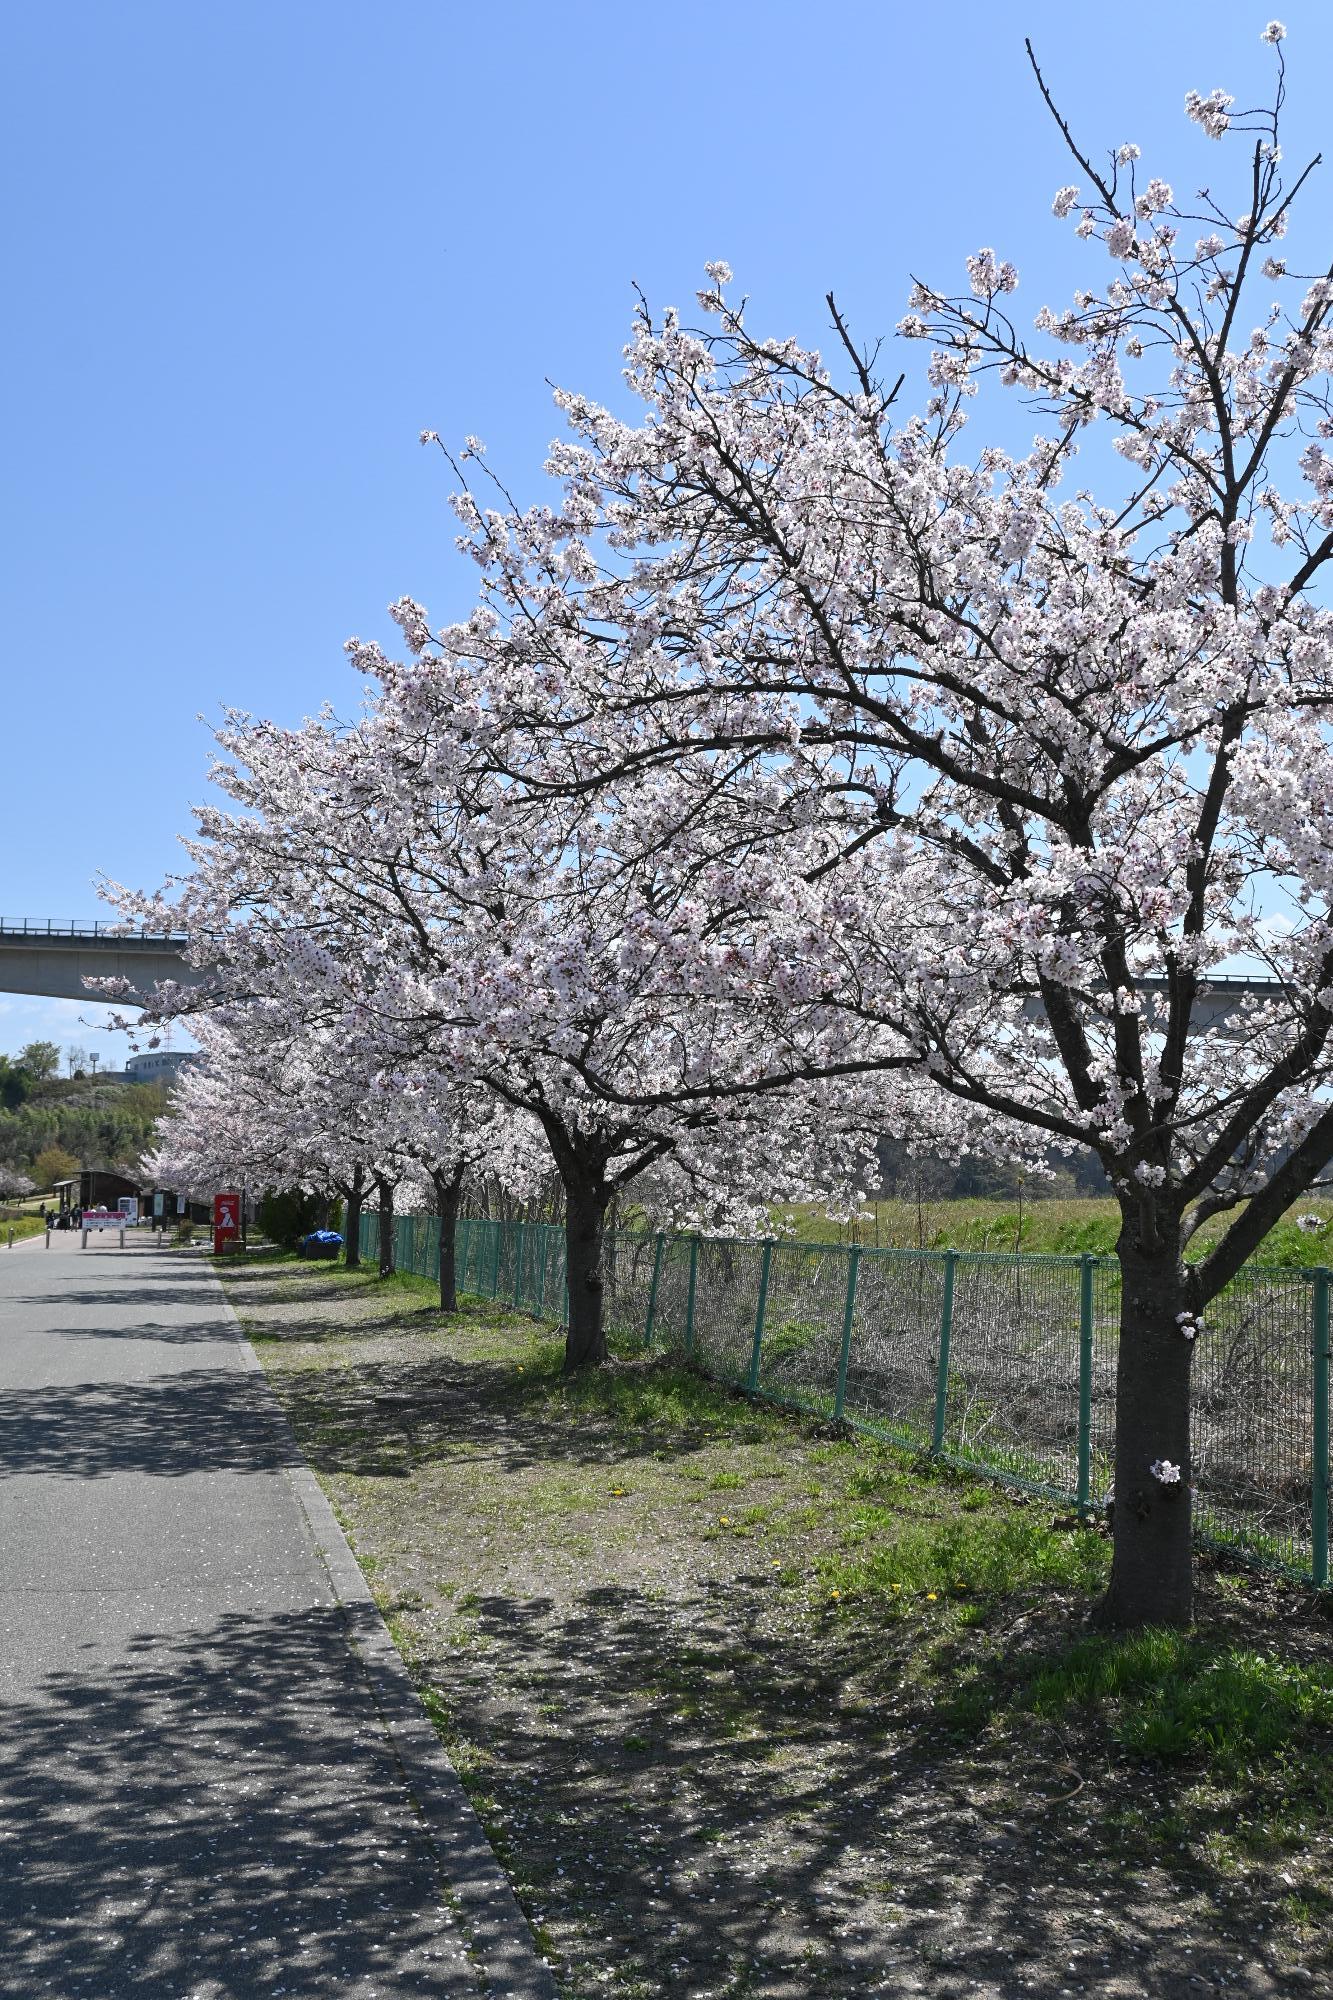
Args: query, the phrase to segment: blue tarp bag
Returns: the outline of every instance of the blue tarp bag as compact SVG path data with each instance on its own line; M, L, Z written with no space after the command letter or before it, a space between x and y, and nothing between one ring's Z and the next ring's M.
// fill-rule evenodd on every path
M299 1254L306 1257L318 1257L334 1258L342 1245L343 1239L340 1233L330 1230L317 1230L308 1234L300 1240L298 1247Z

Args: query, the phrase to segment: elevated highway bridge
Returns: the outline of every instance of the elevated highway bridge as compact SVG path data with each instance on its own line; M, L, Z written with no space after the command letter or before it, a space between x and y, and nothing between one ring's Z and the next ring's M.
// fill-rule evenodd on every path
M91 978L124 977L140 988L171 978L186 986L201 983L202 973L184 962L185 935L124 929L118 925L73 920L0 918L0 991L51 998L95 1001L84 981Z
M169 978L187 986L202 983L203 973L183 961L188 939L184 934L124 929L116 924L52 919L0 919L0 991L53 998L93 1000L84 980L118 976L141 988ZM1196 1005L1195 1018L1204 1032L1215 1032L1245 997L1268 1002L1280 996L1281 983L1269 976L1206 975ZM1138 982L1151 1017L1156 997L1165 1000L1166 980L1155 976ZM1036 1018L1042 1011L1040 999L1032 998L1026 1008Z

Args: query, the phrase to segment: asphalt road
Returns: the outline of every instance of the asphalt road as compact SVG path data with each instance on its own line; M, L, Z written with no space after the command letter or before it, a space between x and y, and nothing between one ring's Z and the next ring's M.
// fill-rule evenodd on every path
M9 1999L249 2000L251 1994L313 2000L479 1995L484 1991L441 1887L441 1846L417 1812L298 1495L292 1442L245 1353L212 1271L187 1255L62 1236L0 1250L0 1994Z

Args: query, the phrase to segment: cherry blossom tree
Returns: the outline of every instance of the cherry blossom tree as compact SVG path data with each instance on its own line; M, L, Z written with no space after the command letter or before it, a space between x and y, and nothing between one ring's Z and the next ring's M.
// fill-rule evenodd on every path
M202 1058L185 1072L159 1125L155 1149L144 1163L144 1173L206 1201L220 1187L239 1186L299 1188L320 1195L338 1193L346 1205L345 1237L347 1262L357 1264L358 1214L371 1178L362 1151L364 1136L358 1125L359 1097L341 1094L315 1038L293 1034L290 1017L266 1018L257 1010L255 1016L234 1023L204 1015L192 1022Z
M438 1277L440 1310L448 1315L458 1312L456 1237L461 1204L468 1185L490 1177L500 1181L517 1201L527 1201L539 1186L548 1160L537 1124L493 1093L441 1067L429 1049L413 1056L410 1036L396 1023L391 1053L380 1043L363 1110L381 1166L381 1185L393 1187L398 1204L428 1210L438 1218ZM381 1271L391 1270L392 1208L380 1218ZM362 1003L359 1020L364 1034L368 1014ZM348 1056L355 1062L357 1052L344 1038Z
M332 1029L307 996L305 1018L298 1017L294 991L277 1004L252 992L244 1003L217 1004L193 1022L203 1058L189 1070L161 1125L150 1169L157 1178L205 1197L222 1185L276 1185L341 1195L345 1205L344 1240L348 1267L359 1265L360 1215L368 1193L379 1199L381 1275L393 1273L394 1213L402 1201L434 1210L441 1224L440 1302L443 1312L457 1311L453 1242L460 1198L469 1174L496 1173L522 1198L534 1184L545 1156L534 1131L518 1130L503 1106L473 1091L463 1093L428 1062L411 1062L400 1045L391 1050L369 1037L364 1010L356 1027L342 1020Z
M484 717L524 717L524 731L494 729L489 755L511 785L591 802L636 787L643 852L690 841L726 786L767 791L767 818L750 829L744 863L802 924L768 926L754 1017L806 1044L806 1074L914 1066L959 1119L1026 1133L1032 1151L1090 1146L1102 1159L1121 1205L1114 1565L1105 1621L1185 1623L1190 1616L1190 1368L1208 1307L1333 1152L1333 771L1329 735L1331 621L1318 596L1333 549L1333 266L1285 247L1309 167L1288 176L1280 149L1284 29L1269 24L1277 81L1266 106L1243 112L1220 90L1185 100L1203 139L1239 145L1239 193L1182 197L1123 143L1102 164L1081 148L1032 62L1076 171L1052 203L1094 266L1069 308L1040 308L1028 334L1015 316L1016 269L989 248L970 258L963 292L918 281L900 334L929 348L925 409L902 419L874 355L857 349L831 295L836 360L754 332L724 264L710 265L700 331L641 306L626 359L641 421L562 394L574 438L552 449L561 503L526 510L466 487L455 502L483 578L482 606L466 624L433 634L415 605L398 607L422 680L432 660ZM1026 397L1040 429L1025 453L969 440L1001 387ZM1204 1003L1210 971L1265 968L1272 981L1219 1032ZM1203 1221L1232 1217L1206 1256L1184 1258ZM804 861L763 872L761 853L787 854L799 828ZM629 1069L590 1083L637 1102Z
M265 1006L313 1019L363 1074L375 1064L386 1080L372 1123L378 1147L413 1168L433 1117L459 1133L504 1133L510 1183L533 1167L519 1136L540 1130L564 1188L569 1303L568 1366L596 1365L606 1358L602 1244L610 1203L632 1186L650 1184L662 1221L702 1216L734 1226L766 1220L769 1201L852 1187L876 1134L856 1094L821 1076L818 1118L791 1115L808 1062L753 1004L771 985L744 902L733 905L734 884L746 870L756 803L701 816L695 834L664 844L645 840L677 782L657 774L620 802L599 798L597 812L496 780L492 747L499 726L451 676L362 656L379 678L360 723L343 731L324 718L291 732L235 715L220 735L224 757L213 774L236 808L202 812L192 875L174 886L173 918L190 930L194 958L212 975L200 988L148 997L156 1008ZM446 1201L463 1156L441 1154L436 1200ZM141 922L161 905L120 892L123 908ZM420 1100L406 1141L390 1130L410 1098ZM521 702L503 722L514 745L528 726ZM377 1168L384 1205L389 1175Z

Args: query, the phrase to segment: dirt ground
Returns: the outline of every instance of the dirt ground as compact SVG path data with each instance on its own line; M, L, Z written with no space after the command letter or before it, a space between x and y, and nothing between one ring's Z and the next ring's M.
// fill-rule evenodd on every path
M256 1261L227 1273L227 1285L309 1460L323 1483L568 1999L861 2000L861 1996L1140 1996L1333 1994L1329 1831L1308 1777L1269 1769L1223 1786L1201 1765L1168 1765L1121 1751L1094 1717L1014 1717L997 1692L1065 1646L1087 1603L1059 1570L995 1602L915 1588L901 1603L829 1584L899 1514L909 1538L967 1534L1039 1512L960 1481L900 1467L866 1444L700 1386L661 1384L647 1360L625 1359L592 1397L562 1390L550 1331L479 1308L443 1323L423 1293L301 1265ZM1333 1626L1310 1594L1212 1571L1201 1580L1203 1626L1275 1640L1295 1658L1333 1658ZM1083 1565L1087 1531L1068 1526L1068 1562Z

